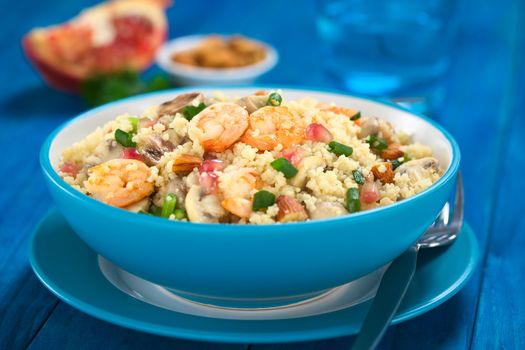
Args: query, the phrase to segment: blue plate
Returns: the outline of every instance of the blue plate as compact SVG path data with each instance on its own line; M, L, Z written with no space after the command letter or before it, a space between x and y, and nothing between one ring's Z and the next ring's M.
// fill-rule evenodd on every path
M178 313L147 304L125 294L113 286L101 273L97 260L97 254L78 238L58 211L52 210L43 219L34 231L30 244L30 261L33 269L43 284L62 300L87 314L118 325L160 335L215 342L268 343L315 340L348 335L357 333L367 310L369 302L339 311L310 317L278 320L248 321L207 318ZM417 270L405 299L393 321L397 323L410 319L436 307L457 293L472 274L478 258L478 245L474 234L469 226L465 224L456 242L448 248L437 248L421 251Z

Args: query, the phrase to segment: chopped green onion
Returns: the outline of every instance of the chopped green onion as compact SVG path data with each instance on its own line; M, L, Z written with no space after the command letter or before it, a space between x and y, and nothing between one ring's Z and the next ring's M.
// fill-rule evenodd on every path
M365 180L363 175L362 174L359 170L353 170L352 172L355 182L361 185L364 184Z
M187 218L186 212L182 209L175 209L173 213L174 214L176 219L179 220L181 220Z
M361 118L361 114L362 113L358 112L350 118L353 121L357 120Z
M392 170L396 170L400 165L404 163L404 162L402 159L401 161L398 159L396 159L391 161L392 166Z
M275 92L274 92L269 95L269 96L266 104L269 106L280 106L282 102L282 98L281 95Z
M360 196L359 189L355 188L349 188L346 193L347 207L348 212L351 213L357 212L361 209Z
M132 131L133 133L137 133L138 129L139 118L137 117L129 117L129 121L131 122L132 127Z
M177 200L177 198L174 194L171 193L167 194L164 200L160 217L168 218L173 212L174 211Z
M157 216L161 216L162 208L160 207L158 207L152 204L149 209L149 213L152 215Z
M120 144L125 147L136 147L136 143L132 141L133 135L134 134L130 133L124 131L118 128L115 132L114 137L115 135L115 140Z
M182 113L183 115L186 119L191 121L192 118L198 114L203 110L207 107L206 106L205 104L201 102L198 106L189 105L183 108Z
M380 138L375 135L370 135L364 140L369 144L371 149L375 151L380 152L384 150L388 147L388 143L382 138Z
M254 211L257 211L261 209L265 209L274 204L276 199L274 194L270 192L265 190L261 190L254 194L252 207Z
M283 173L285 177L285 178L289 179L293 177L297 174L298 170L298 169L293 166L286 158L282 157L271 162L270 164L274 169L279 171Z
M405 163L411 160L405 153L402 160L398 159L400 158L391 161L393 171L394 170L398 168L398 167L404 163Z
M152 216L154 214L152 214L148 212L143 210L139 210L138 213L141 214Z
M331 152L339 156L341 155L350 156L353 152L353 151L352 147L339 143L335 141L331 141L328 145Z

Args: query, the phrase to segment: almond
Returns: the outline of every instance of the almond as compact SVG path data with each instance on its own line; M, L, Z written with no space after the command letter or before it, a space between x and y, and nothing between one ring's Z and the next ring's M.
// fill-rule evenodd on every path
M383 159L390 160L394 160L404 156L404 152L400 149L400 145L394 143L389 145L386 149L381 152L381 156Z
M389 162L384 162L380 164L378 164L373 166L371 170L375 178L379 180L384 183L393 183L394 181L394 173L392 168L392 164ZM382 166L386 167L382 173L380 170Z
M276 217L276 221L281 222L303 221L309 218L305 209L301 203L296 199L290 196L284 195L280 195L276 201L279 211Z
M185 154L183 154L174 160L172 168L173 172L177 174L186 174L190 172L195 168L201 165L202 161L199 157Z

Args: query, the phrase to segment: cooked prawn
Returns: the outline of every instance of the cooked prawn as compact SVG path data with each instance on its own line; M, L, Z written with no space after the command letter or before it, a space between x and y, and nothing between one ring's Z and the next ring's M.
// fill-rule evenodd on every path
M321 110L326 111L332 112L338 114L343 114L349 117L350 117L354 116L357 112L356 110L349 108L332 105L330 106L321 108Z
M237 104L223 102L225 103L216 103L206 108L193 118L189 124L188 129L188 135L192 141L200 143L205 150L215 152L222 152L228 148L238 140L248 127L248 112L243 108Z
M260 150L273 150L279 143L285 148L293 145L303 143L305 124L302 118L301 118L287 108L280 106L267 106L259 109L250 115L249 120L249 126L247 130L241 138L241 141Z
M223 197L221 204L224 209L233 214L241 218L248 218L252 212L252 196L253 190L259 186L259 179L254 169L250 168L242 168L224 173L219 177L219 186L220 192Z
M90 168L88 172L89 177L84 183L85 188L92 197L105 203L117 207L124 207L137 202L148 196L154 191L154 187L153 183L147 181L150 175L150 170L148 166L141 161L133 159L113 159Z

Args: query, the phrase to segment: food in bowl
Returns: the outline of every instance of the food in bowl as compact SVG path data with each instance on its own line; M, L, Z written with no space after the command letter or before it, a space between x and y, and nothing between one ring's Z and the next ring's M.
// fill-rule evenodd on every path
M196 47L172 54L171 58L173 62L193 66L207 68L231 68L247 66L263 61L266 57L266 48L262 45L243 36L237 35L226 37L219 35L210 35L202 39L202 40Z
M182 94L160 105L149 108L140 116L122 115L98 128L84 139L63 151L59 169L60 177L83 193L107 204L131 211L177 220L206 223L243 223L260 224L312 220L340 216L391 204L409 197L430 186L440 178L443 172L438 160L432 156L432 148L418 143L412 143L410 136L398 130L389 122L347 107L331 105L308 98L286 101L276 92L259 91L252 95L239 98L229 98L221 94L211 97L197 92Z
M429 146L445 173L427 189L400 201L373 209L323 220L311 220L288 224L245 225L205 223L197 224L182 220L168 220L137 214L108 205L82 194L63 180L57 171L63 161L62 152L76 142L85 138L92 131L126 112L141 116L146 107L162 104L179 94L195 91L187 88L154 93L121 100L83 113L60 127L48 137L41 149L40 160L45 181L54 203L79 237L95 252L132 274L170 289L180 295L209 304L244 307L277 304L282 305L318 295L378 269L391 261L409 248L433 222L455 190L455 179L460 163L460 150L453 137L437 123L392 104L333 92L299 89L288 87L283 89L284 105L310 97L321 102L354 108L362 113L362 119L377 116L410 134L414 143L419 142ZM241 88L222 86L221 90L228 96L250 96L257 90L270 89L266 87ZM205 96L214 96L216 87L199 87ZM330 125L326 125L332 133L340 133Z

